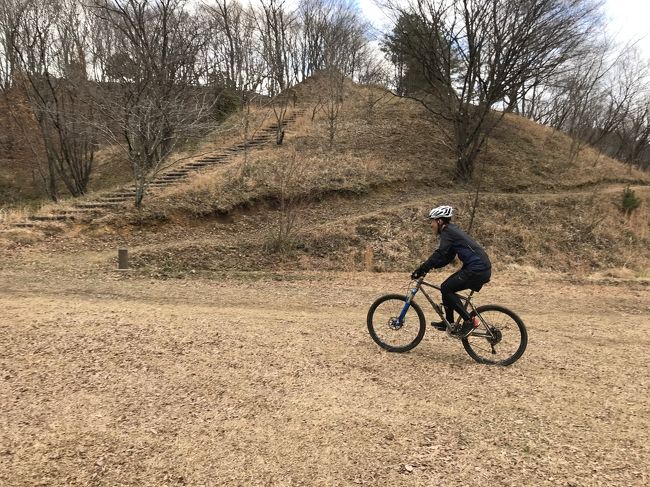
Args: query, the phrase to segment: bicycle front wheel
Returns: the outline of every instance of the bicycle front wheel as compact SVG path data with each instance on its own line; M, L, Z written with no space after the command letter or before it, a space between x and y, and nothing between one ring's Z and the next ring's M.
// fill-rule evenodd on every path
M523 354L527 345L527 330L522 320L513 312L507 308L495 305L477 307L475 316L479 318L480 325L467 337L462 340L463 345L467 353L475 360L480 363L508 366L518 360Z
M370 307L367 317L367 326L372 339L381 347L391 352L407 352L419 344L425 334L425 320L422 309L412 300L400 323L399 318L404 309L406 299L405 295L391 294L377 299Z

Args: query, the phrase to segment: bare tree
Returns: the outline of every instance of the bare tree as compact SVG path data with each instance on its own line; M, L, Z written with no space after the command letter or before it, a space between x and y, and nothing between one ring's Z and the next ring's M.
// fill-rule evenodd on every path
M362 84L369 85L389 86L391 82L390 71L383 59L381 58L379 53L368 44L361 48L358 57L356 74L354 79Z
M115 58L117 52L116 39L116 31L103 17L95 15L95 11L91 8L87 8L86 12L85 21L88 26L87 53L89 72L89 77L99 83L105 83L109 81Z
M225 73L226 84L235 87L241 87L242 83L241 77L242 71L242 58L241 39L239 36L241 32L240 26L243 13L243 9L240 3L224 0L216 0L215 6L207 6L214 23L212 31L220 36L220 45L215 45L215 51L219 52L223 59L223 69Z
M257 32L257 24L252 11L243 7L241 3L235 0L216 0L215 4L206 4L202 8L208 19L208 41L202 51L205 61L207 77L209 81L216 82L240 92L257 90L261 81L261 68L262 60L258 44L259 36Z
M650 94L647 90L644 95L631 110L628 116L620 128L618 134L620 138L620 146L616 156L626 161L631 167L634 165L646 169L650 168Z
M264 85L265 90L271 98L270 103L276 124L276 141L278 145L283 142L284 134L283 126L289 103L290 94L287 90L298 80L294 76L295 72L291 69L291 46L295 45L296 29L296 17L295 12L289 9L284 0L261 0L261 9L258 13L257 18L259 32L262 45L262 51L266 66L267 75Z
M306 199L305 195L307 171L308 164L293 151L289 156L273 165L270 183L275 186L278 196L277 218L275 224L270 227L271 234L270 249L279 252L286 252L294 248L296 237L296 233L299 228L299 211L304 205Z
M599 22L600 2L592 0L464 0L416 0L407 7L394 6L400 17L395 30L388 40L387 47L391 54L406 54L421 65L422 92L409 95L419 100L431 113L450 122L452 129L449 138L457 153L456 174L460 180L471 180L477 155L501 117L493 112L493 108L505 108L509 93L531 79L544 80L570 59L579 56L583 45Z
M276 130L275 139L277 145L282 145L285 134L284 128L286 115L288 111L291 96L293 91L288 90L271 100L271 107L274 117L276 125Z
M601 109L600 102L604 96L602 89L603 81L612 65L607 61L607 50L596 50L586 55L574 65L560 84L562 96L558 92L551 102L555 108L551 111L552 117L552 126L564 130L570 135L572 140L570 151L572 159L577 156L589 139L592 129L592 122L597 116L597 111Z
M302 79L334 65L347 76L356 79L375 70L376 66L372 66L372 53L368 46L371 28L360 16L354 3L346 0L301 0L296 13L297 23L301 28L292 48L292 61L296 73L300 73Z
M335 138L337 133L344 99L344 87L345 77L342 72L333 67L321 73L324 81L324 89L323 97L320 104L320 110L324 113L326 122L329 145L333 147Z
M580 58L567 63L551 78L537 88L534 101L530 102L528 115L535 120L563 131L572 136L571 155L574 159L587 144L596 147L607 154L627 160L630 148L637 147L636 141L643 139L645 106L650 85L650 71L647 63L642 61L634 46L615 47L605 39L593 44L591 49L585 50Z
M346 76L354 78L360 68L361 61L368 43L368 39L366 33L368 26L359 16L357 12L350 4L340 2L333 4L325 30L323 52L324 68L329 69L334 67Z
M625 158L626 146L634 147L637 142L637 137L642 137L642 131L634 130L639 120L643 120L650 88L650 68L649 63L643 61L637 49L633 46L625 46L617 57L605 81L603 89L603 96L598 104L599 108L592 121L592 129L586 139L588 143L597 147L607 154ZM632 140L622 135L631 128L636 134Z
M187 11L185 0L98 0L95 6L95 14L114 29L116 50L108 61L109 78L118 81L117 85L109 84L105 86L98 104L108 123L102 129L111 140L124 148L130 163L136 189L135 206L139 207L151 182L169 163L170 154L182 143L202 129L210 122L210 111L216 100L197 85L195 68L200 50L205 41L204 32Z
M89 86L86 74L85 39L88 37L81 7L75 0L59 0L53 1L31 0L20 13L19 27L13 38L16 68L20 68L20 76L16 77L20 87L26 95L39 127L46 151L48 165L47 192L52 199L57 200L56 178L60 178L71 195L78 196L86 193L92 168L96 146L96 135L93 129L94 110L89 103Z
M292 71L289 64L289 50L290 46L288 35L295 20L294 14L287 6L285 0L261 0L261 6L257 16L258 29L261 37L263 55L267 68L268 77L265 88L271 97L281 93L292 84L291 75Z
M581 62L569 64L557 77L550 80L533 91L534 101L529 106L528 117L538 123L550 126L556 129L560 129L565 126L572 113L578 106L582 106L581 102L577 102L575 95L586 93L598 81L593 79L602 77L602 59L598 59L591 56L585 56ZM572 99L571 106L567 101Z
M300 35L296 40L296 44L291 51L294 53L293 63L298 76L302 79L312 75L318 70L323 68L324 62L323 58L324 42L324 38L328 22L328 17L332 7L332 3L325 0L300 0L297 12L298 22L301 28Z
M19 33L19 19L21 18L26 7L26 2L22 0L4 0L0 4L0 89L6 89L12 86L13 82L13 78L16 73L18 62L14 49L14 45L18 44L17 37Z

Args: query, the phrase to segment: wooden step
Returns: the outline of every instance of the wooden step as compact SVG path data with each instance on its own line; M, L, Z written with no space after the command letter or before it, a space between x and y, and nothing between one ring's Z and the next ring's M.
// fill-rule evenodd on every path
M306 109L299 109L294 111L279 124L276 122L269 126L258 131L258 135L225 149L220 153L202 157L181 167L161 175L148 184L150 188L155 189L174 185L184 180L192 173L206 167L226 162L230 158L238 155L247 150L269 143L275 142L277 132L296 120L300 116L306 113ZM13 226L26 228L37 227L39 222L65 222L90 213L102 210L123 207L135 197L135 188L131 186L100 195L97 201L83 202L76 203L73 208L52 210L53 214L49 215L36 215L29 217L29 221L15 223Z
M136 195L134 194L127 196L100 196L97 200L104 201L112 201L116 202L121 201L128 201Z
M91 209L117 208L123 206L119 203L115 202L103 202L99 201L97 202L81 203L76 205L78 208Z
M186 166L186 167L194 169L199 168L206 167L214 165L213 163L209 163L205 162L207 163L191 163Z
M163 176L159 176L153 181L179 181L183 179L187 179L187 174L178 175L176 174L169 175L165 174L161 175Z
M51 211L55 214L72 215L76 213L80 213L84 211L83 209L75 207L71 208L62 208L58 209L56 208Z
M66 214L54 214L52 215L33 215L29 217L29 220L36 221L64 221L74 219L76 215Z

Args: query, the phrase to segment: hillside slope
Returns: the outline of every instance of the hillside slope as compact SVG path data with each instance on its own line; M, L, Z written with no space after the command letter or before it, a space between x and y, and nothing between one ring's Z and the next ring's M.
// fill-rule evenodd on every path
M191 176L186 183L160 191L147 200L143 211L128 209L96 218L90 225L73 225L48 238L48 245L75 245L98 250L124 244L132 249L136 265L148 272L175 274L205 270L309 269L411 270L436 244L423 218L430 206L447 203L457 207L459 225L468 227L477 184L481 184L479 202L472 232L494 258L496 265L516 264L570 271L591 271L601 269L629 269L632 274L646 276L650 267L650 175L631 169L588 148L572 159L568 137L514 115L507 115L482 153L474 184L463 185L452 182L454 159L444 136L445 126L431 120L421 106L411 101L397 98L378 89L347 83L332 145L328 138L330 125L322 99L324 79L312 79L297 88L297 101L303 115L287 129L284 144L255 151ZM628 219L619 210L624 188L630 185L641 200L641 207ZM22 235L23 244L33 240Z

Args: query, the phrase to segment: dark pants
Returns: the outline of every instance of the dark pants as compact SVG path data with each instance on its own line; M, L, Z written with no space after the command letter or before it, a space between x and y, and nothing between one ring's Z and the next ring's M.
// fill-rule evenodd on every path
M454 323L454 316L453 311L456 310L462 317L465 321L469 319L469 315L463 306L459 297L456 293L462 290L471 289L476 291L480 290L482 286L490 280L491 274L491 269L483 271L477 272L461 269L450 276L442 283L441 288L442 299L446 314L447 322Z

